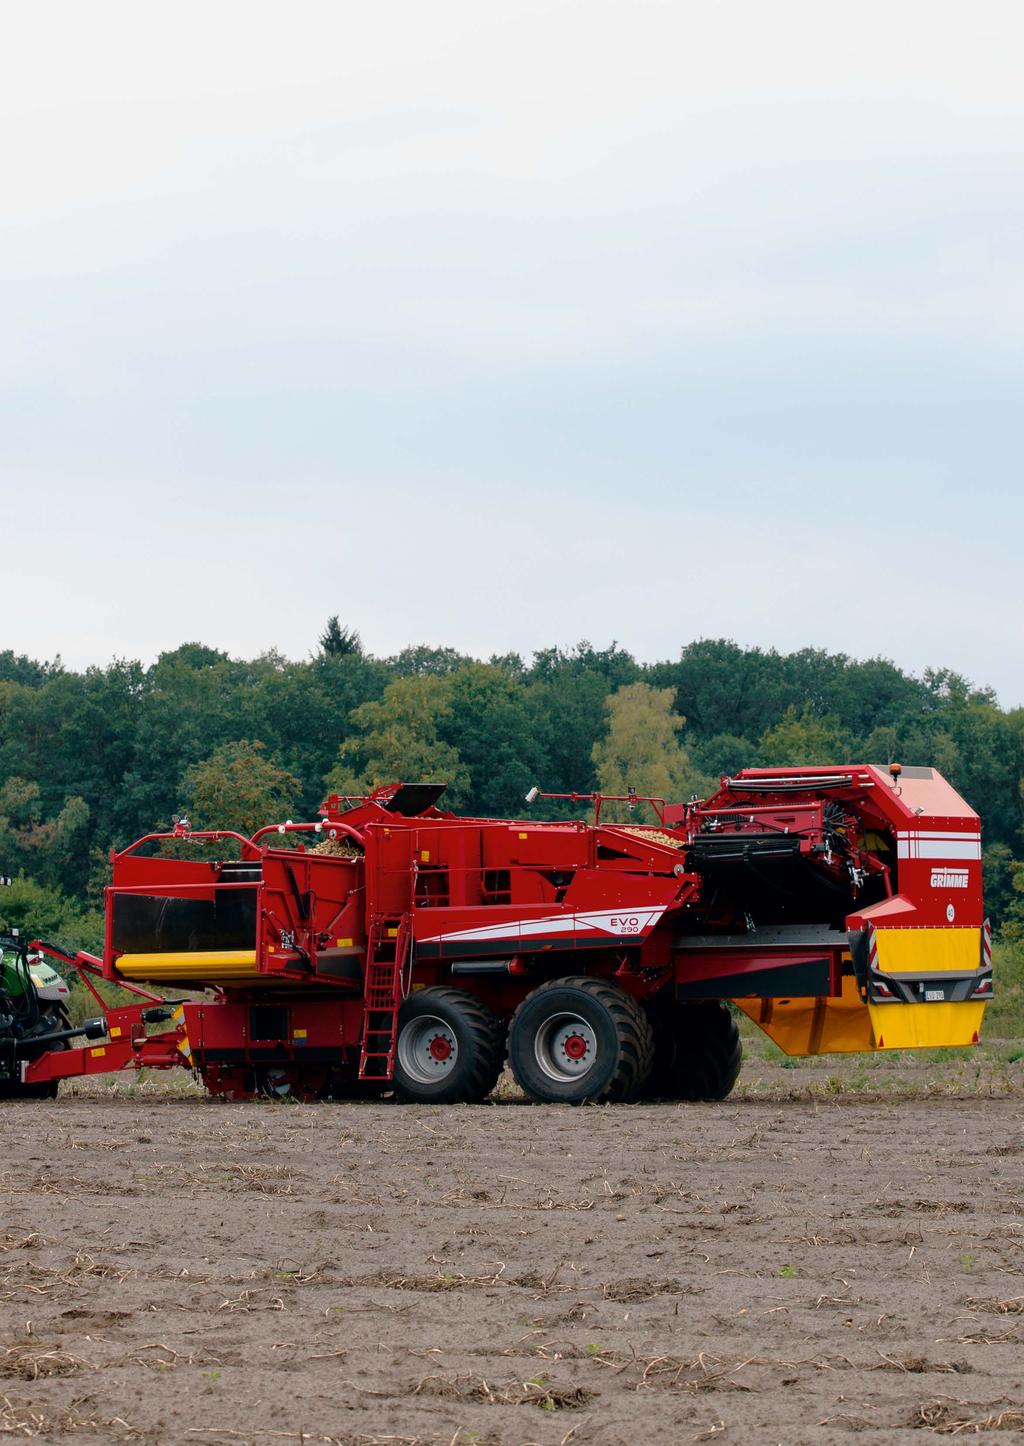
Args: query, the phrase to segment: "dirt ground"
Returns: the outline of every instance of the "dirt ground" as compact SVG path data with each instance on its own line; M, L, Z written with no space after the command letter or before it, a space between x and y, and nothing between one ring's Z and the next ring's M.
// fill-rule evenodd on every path
M0 1104L0 1435L194 1443L602 1443L721 1441L750 1443L921 1442L931 1433L1024 1437L1024 1097L1007 1073L913 1090L873 1072L870 1089L848 1090L832 1075L760 1065L740 1096L718 1106L663 1105L568 1109L508 1104L432 1109L376 1104L218 1104L182 1088L73 1086L54 1104Z

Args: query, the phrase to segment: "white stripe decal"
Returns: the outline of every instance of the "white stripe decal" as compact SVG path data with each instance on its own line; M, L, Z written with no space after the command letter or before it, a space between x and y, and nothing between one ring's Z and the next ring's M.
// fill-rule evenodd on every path
M618 937L643 933L657 922L665 911L664 907L632 909L623 906L617 910L548 916L541 918L512 920L464 930L445 931L421 938L420 942L459 941L469 942L524 938L582 931L597 931Z
M960 860L981 860L981 840L963 836L951 838L931 840L917 835L913 835L908 838L897 840L897 858L947 861Z
M897 837L901 839L919 838L924 839L957 839L980 840L981 836L980 831L956 831L905 830L897 832Z

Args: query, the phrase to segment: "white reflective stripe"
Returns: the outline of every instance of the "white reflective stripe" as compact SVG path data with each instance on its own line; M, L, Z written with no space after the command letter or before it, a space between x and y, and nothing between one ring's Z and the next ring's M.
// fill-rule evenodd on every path
M664 912L664 907L632 909L625 906L615 910L550 916L541 918L514 920L463 930L446 931L419 938L422 943L444 940L470 942L512 939L591 930L618 936L642 933L654 925Z
M969 836L955 836L930 839L923 835L912 835L905 838L899 838L897 842L897 857L905 859L922 859L946 861L957 860L980 860L982 856L980 838L973 839Z
M951 839L980 841L981 836L980 831L954 831L912 830L902 830L897 832L897 838L902 839L912 838L927 839Z

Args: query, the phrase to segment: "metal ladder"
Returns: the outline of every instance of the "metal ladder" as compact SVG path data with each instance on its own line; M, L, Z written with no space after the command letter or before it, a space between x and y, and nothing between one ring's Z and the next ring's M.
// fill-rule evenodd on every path
M393 1074L397 1037L398 1015L403 996L403 975L411 951L412 935L411 916L407 913L400 916L374 915L368 934L366 964L363 1024L358 1079L389 1081Z

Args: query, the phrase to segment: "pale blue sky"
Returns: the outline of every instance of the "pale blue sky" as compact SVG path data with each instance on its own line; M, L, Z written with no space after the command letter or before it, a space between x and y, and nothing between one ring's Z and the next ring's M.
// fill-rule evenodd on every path
M328 613L338 612L381 655L419 641L481 654L613 638L649 661L700 635L891 656L911 671L948 664L1024 704L1020 586L1024 179L1024 9L1013 3L646 3L642 0L439 0L434 4L180 4L42 3L0 16L0 529L22 587L8 600L0 646L81 664L156 653L193 637L246 656L271 646L304 657Z

